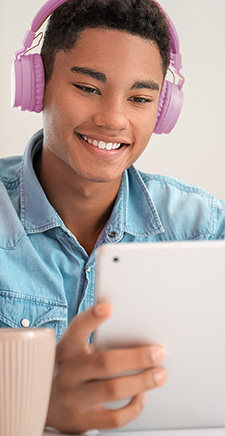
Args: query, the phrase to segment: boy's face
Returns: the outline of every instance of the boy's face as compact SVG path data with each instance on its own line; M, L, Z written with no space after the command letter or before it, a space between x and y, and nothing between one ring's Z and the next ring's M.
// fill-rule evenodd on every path
M160 53L155 44L140 37L132 35L126 32L114 30L85 29L72 50L66 53L62 51L57 53L51 78L46 86L44 104L44 144L46 155L68 172L81 178L97 182L111 182L119 180L123 171L136 161L147 145L155 126L159 96L163 80L163 74Z

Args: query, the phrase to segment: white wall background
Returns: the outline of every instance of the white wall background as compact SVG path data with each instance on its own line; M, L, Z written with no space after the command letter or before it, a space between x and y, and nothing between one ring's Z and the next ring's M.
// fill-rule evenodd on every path
M162 6L167 10L175 25L179 35L183 60L183 70L186 80L184 89L185 95L185 102L180 119L174 130L168 135L153 135L147 149L137 162L137 167L144 171L168 175L182 179L200 186L219 197L225 199L225 0L161 0ZM1 122L0 137L0 157L22 153L31 135L42 126L42 114L34 114L10 108L10 62L14 52L20 48L23 37L31 22L33 17L45 0L13 0L6 2L1 1L0 10L1 90L0 117Z

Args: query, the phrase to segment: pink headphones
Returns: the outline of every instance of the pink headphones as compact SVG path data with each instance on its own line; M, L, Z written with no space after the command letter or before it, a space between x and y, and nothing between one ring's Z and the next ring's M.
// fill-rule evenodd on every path
M37 31L52 12L68 0L48 0L41 8L35 16L32 22L30 30L27 31L23 40L21 49L15 52L12 64L12 107L21 107L21 110L27 110L35 112L42 112L45 82L44 69L41 55L36 53L27 55L26 53L33 43ZM176 29L165 11L159 5L166 18L169 25L171 41L170 54L170 66L173 72L174 78L174 84L166 79L164 81L159 100L157 120L154 131L156 134L168 133L173 129L179 117L182 108L184 96L182 90L184 79L180 72L182 65L181 55L179 51L179 41ZM175 83L175 75L178 75L178 84Z

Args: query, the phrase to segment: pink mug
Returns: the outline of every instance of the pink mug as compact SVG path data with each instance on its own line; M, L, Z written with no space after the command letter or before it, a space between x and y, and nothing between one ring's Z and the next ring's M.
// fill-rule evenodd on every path
M42 436L44 428L48 407L53 374L55 354L55 332L51 329L18 329L4 328L0 330L0 436Z

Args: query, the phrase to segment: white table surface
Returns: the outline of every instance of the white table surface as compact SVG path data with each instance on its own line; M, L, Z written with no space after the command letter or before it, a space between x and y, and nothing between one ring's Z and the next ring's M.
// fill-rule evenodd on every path
M101 432L93 431L85 433L86 436L113 436L115 433L115 436L225 436L225 428L217 429L197 429L185 430L151 431L135 431L131 432L129 431L123 432L119 431L113 432ZM59 433L48 430L44 432L43 436L48 436L59 435ZM63 435L66 436L72 436L70 435Z

